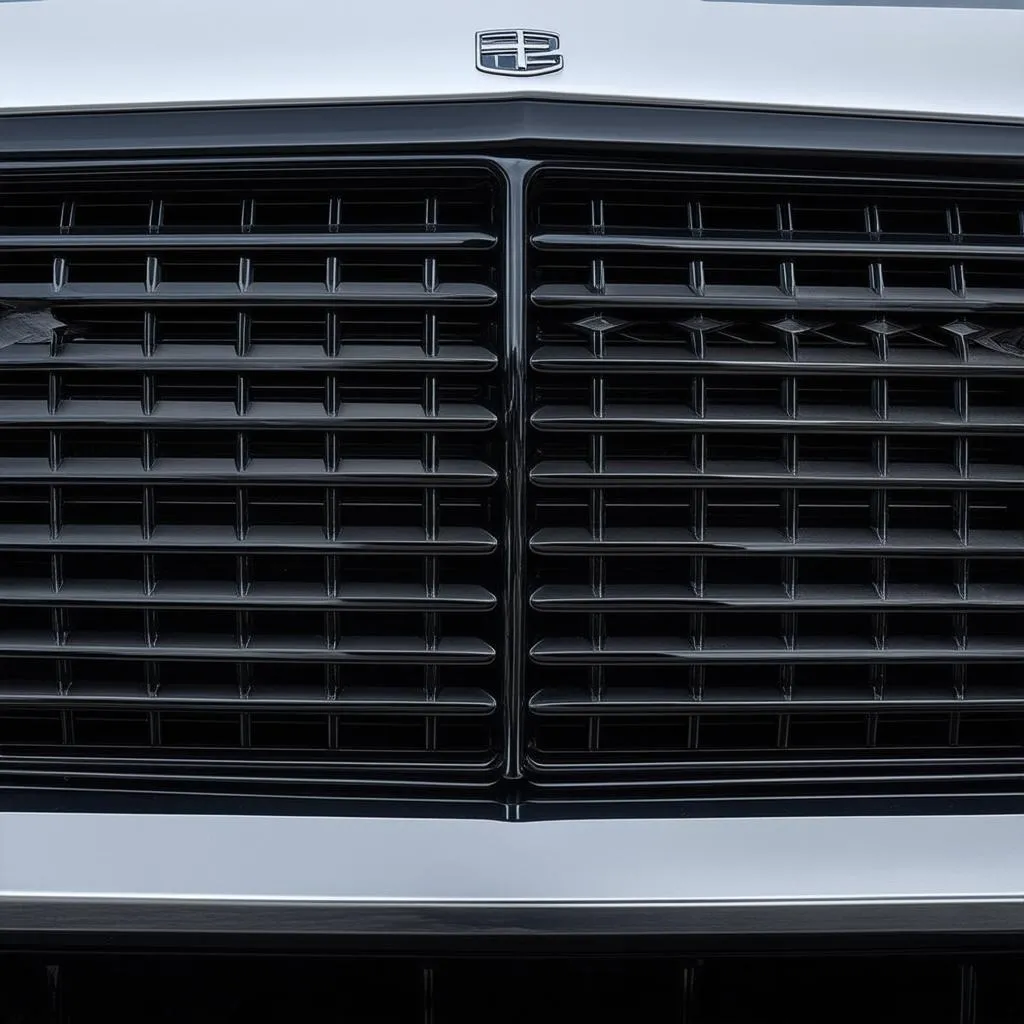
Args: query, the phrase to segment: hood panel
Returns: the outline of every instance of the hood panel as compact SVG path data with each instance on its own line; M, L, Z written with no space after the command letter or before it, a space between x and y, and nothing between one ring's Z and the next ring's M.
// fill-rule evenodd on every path
M527 96L792 109L839 110L978 119L1024 119L1024 9L906 7L724 2L713 0L588 0L447 0L433 4L395 0L0 0L0 111L8 111ZM520 79L483 74L475 68L475 32L509 27L559 32L566 66L556 74Z

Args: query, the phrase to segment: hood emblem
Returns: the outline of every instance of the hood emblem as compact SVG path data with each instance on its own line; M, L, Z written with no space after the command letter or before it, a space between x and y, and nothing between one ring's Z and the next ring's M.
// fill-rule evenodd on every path
M537 76L557 72L563 69L563 57L560 51L560 40L557 34L544 30L496 30L480 32L476 34L476 68L483 73L511 76Z

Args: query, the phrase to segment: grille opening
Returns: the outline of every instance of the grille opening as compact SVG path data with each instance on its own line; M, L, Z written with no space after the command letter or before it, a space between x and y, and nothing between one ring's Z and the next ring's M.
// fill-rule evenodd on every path
M74 730L75 742L85 747L102 747L129 748L146 746L150 744L151 724L149 716L143 713L133 714L78 711L74 718Z
M154 487L156 522L165 527L211 526L234 530L236 510L236 498L234 492L219 488ZM249 507L250 516L254 515L259 507L259 502L254 500ZM253 492L253 498L260 492Z
M799 458L801 462L823 462L827 464L828 469L832 469L839 463L873 466L874 460L873 440L868 436L853 434L816 434L801 436L799 444Z
M868 410L874 410L873 388L871 379L840 380L834 377L802 377L797 382L797 398L802 412L809 406L833 408L862 408ZM895 403L894 397L890 391L890 403Z
M137 461L141 464L143 452L143 435L141 431L91 430L87 432L62 431L60 436L65 461L78 460L116 460Z
M968 507L968 521L970 530L1004 530L1024 521L1021 517L1024 512L1024 499L1018 491L993 490L985 492L967 492L966 500Z
M983 472L988 467L992 468L1003 467L1012 472L1015 477L1019 473L1024 476L1024 460L1015 439L980 437L971 441L969 452L970 465Z
M736 434L714 434L706 435L706 454L709 462L749 461L761 461L772 464L780 462L783 456L782 445L779 438L770 435L738 433Z
M878 219L883 234L899 236L935 236L950 235L950 229L946 211L940 201L915 199L905 199L898 206L891 200L882 200L877 203Z
M704 377L705 395L709 413L717 407L751 406L758 407L762 406L779 407L783 404L783 391L779 382L770 378L753 376L738 376L729 378L711 377ZM689 382L684 380L681 385L688 386Z
M62 742L62 724L59 714L42 709L23 709L0 706L0 749L40 746L59 746Z
M702 567L706 593L710 596L715 596L719 589L724 592L735 592L755 587L781 590L787 569L782 559L775 557L754 557L746 558L714 557L703 560ZM661 576L660 566L664 564L659 561L655 579Z
M883 567L886 582L889 587L939 586L951 596L961 581L963 573L962 563L952 559L898 558L886 560Z
M19 459L45 463L49 456L50 448L49 435L42 431L36 431L0 429L0 448L3 452L6 459Z
M147 279L147 266L145 257L125 258L105 257L101 259L87 259L75 253L67 259L67 277L69 285L105 283L128 284L143 286ZM52 279L52 267L50 274L45 276L46 280Z
M1005 714L985 714L961 715L955 724L958 746L979 749L1002 749L1019 756L1024 752L1024 718L1018 715L1009 715Z
M957 412L956 382L952 380L923 381L904 378L888 378L888 397L890 409L897 411L903 408L926 408L938 411Z
M38 282L52 284L54 271L53 259L33 254L20 253L16 254L0 254L0 282Z
M0 524L46 524L49 519L49 488L43 487L21 486L7 483L4 487L5 500L0 502Z
M99 554L91 552L69 552L61 555L61 572L65 590L72 583L96 582L102 586L110 583L123 584L140 584L144 577L143 557L139 554L115 552ZM213 568L204 559L201 563L197 560L190 568L190 572L196 574L193 578L215 578ZM49 558L45 556L39 560L49 563ZM164 575L164 567L161 563L160 577Z
M778 491L756 490L724 491L708 490L707 495L707 524L709 529L733 529L768 525L772 529L782 529L782 496Z
M795 564L795 577L797 581L797 594L804 587L819 589L826 588L856 588L862 593L874 591L877 580L876 568L870 560L853 558L843 559L815 558L800 558Z
M78 231L89 232L111 232L121 229L141 231L148 226L151 211L150 204L135 197L116 197L111 195L105 196L101 195L91 199L80 196L74 200L74 226ZM48 226L55 227L59 224L59 217Z
M895 530L908 530L912 531L924 529L940 530L956 533L957 521L954 494L916 489L911 495L888 491L885 496L887 518L889 528Z

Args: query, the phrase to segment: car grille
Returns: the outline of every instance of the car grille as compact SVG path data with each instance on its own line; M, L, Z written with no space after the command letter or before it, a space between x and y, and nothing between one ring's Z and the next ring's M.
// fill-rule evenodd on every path
M996 183L845 179L835 176L549 170L538 173L531 197L531 420L532 608L531 763L543 781L761 779L1020 771L1024 732L1022 676L1024 420L1024 208L1020 191Z
M577 1012L594 1022L642 1021L718 1024L755 1019L781 1019L817 1024L824 1014L842 1024L866 1021L901 1024L910 1017L945 1024L1009 1024L1018 1020L1023 993L1020 950L958 957L895 950L886 955L787 956L775 955L693 958L547 956L533 959L362 959L312 955L260 956L218 953L108 954L51 953L7 956L0 961L0 975L5 981L5 1022L31 1024L101 1018L114 1024L147 1019L163 1022L248 1022L321 1019L326 1007L335 1007L350 1021L436 1022L513 1021L563 1022Z
M8 770L269 777L479 780L496 764L500 569L496 553L501 501L497 490L497 177L484 168L426 163L414 172L405 167L227 166L220 169L6 176L0 206L0 301L31 312L39 303L67 325L38 343L0 350L0 550L0 743Z
M268 159L8 166L0 177L0 303L28 316L48 310L66 326L0 350L0 770L10 774L489 786L505 778L568 787L1015 778L1024 763L1024 456L1018 438L1024 422L1024 191L1001 170L891 167L835 170L801 157L753 172L686 161L640 168L422 156L414 160Z

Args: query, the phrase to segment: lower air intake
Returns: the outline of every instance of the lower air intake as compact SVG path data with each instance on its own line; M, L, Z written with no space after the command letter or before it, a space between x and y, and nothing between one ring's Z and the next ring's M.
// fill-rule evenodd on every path
M303 1022L342 1016L347 1021L454 1024L486 1021L563 1024L572 1018L607 1024L633 1019L648 1024L721 1024L770 1019L817 1024L824 1018L841 1024L904 1024L909 1018L937 1024L1017 1024L1024 1001L1020 953L958 958L900 954L887 955L735 958L696 960L624 958L440 959L425 965L415 959L380 961L308 956L146 955L86 955L8 956L0 962L5 996L0 1018L6 1024L35 1024L100 1019L115 1024L132 1024L141 1019L170 1024L254 1024L285 1019Z

